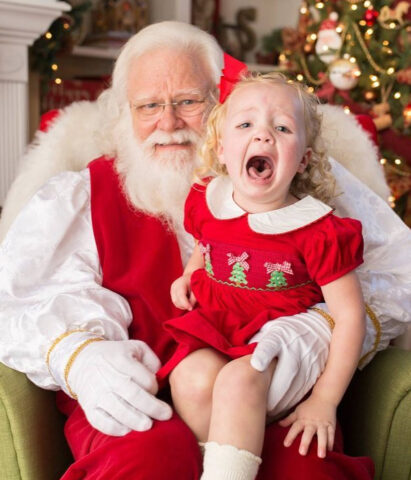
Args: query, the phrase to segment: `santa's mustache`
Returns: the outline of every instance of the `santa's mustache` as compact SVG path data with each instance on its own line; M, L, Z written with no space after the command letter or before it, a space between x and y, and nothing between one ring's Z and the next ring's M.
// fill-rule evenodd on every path
M199 135L192 130L188 129L182 129L170 133L159 130L155 131L146 138L142 143L142 147L146 150L154 150L157 145L169 145L174 144L187 145L191 145L196 146L199 141Z

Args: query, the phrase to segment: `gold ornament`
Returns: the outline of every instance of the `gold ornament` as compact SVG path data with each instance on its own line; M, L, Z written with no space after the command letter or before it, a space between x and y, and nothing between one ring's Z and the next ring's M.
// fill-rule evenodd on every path
M374 115L378 117L379 116L381 116L390 112L390 106L388 102L381 102L383 103L376 104L373 106L371 110Z
M361 73L357 63L344 58L342 58L335 61L330 65L329 70L329 78L331 82L337 89L342 90L350 90L356 86L358 82L359 77Z
M387 6L382 7L380 13L378 17L378 21L383 28L388 29L398 29L402 27L404 23L404 17L407 13L410 7L409 3L405 1L401 1L394 9L391 9Z
M370 111L376 116L372 119L378 131L383 130L391 126L393 121L390 113L390 106L387 101L382 103L374 105Z
M390 127L393 123L392 118L390 114L386 114L379 117L374 118L373 121L376 127L377 131L380 131Z

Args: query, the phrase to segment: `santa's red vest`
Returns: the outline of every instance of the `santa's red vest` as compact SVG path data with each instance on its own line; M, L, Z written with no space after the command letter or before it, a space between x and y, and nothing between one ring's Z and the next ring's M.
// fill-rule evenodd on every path
M162 363L169 359L176 345L162 327L162 322L182 312L173 307L170 297L170 284L182 274L181 256L175 235L158 219L135 210L126 199L112 159L102 157L89 164L91 183L91 212L94 234L102 270L102 286L119 294L127 300L132 310L133 320L129 328L129 338L142 340L148 344L159 357Z

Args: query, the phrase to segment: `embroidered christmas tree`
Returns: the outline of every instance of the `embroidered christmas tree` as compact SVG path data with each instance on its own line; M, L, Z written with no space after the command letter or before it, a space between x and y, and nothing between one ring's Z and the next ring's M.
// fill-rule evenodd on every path
M212 266L209 255L208 257L209 258L205 257L205 270L207 271L209 275L214 276L214 274Z
M244 271L244 267L238 262L233 266L229 280L237 284L247 284L246 275Z
M283 272L277 270L270 273L270 280L266 287L270 287L279 288L282 287L287 286L287 281L285 277Z
M233 265L231 272L231 276L228 279L238 285L245 284L249 284L246 278L246 274L245 272L249 270L249 265L246 260L248 258L248 254L244 251L241 256L237 257L230 253L227 254L228 258L228 265Z
M285 278L284 272L289 274L294 275L291 264L285 260L283 263L275 263L265 262L264 265L269 276L269 281L266 286L270 288L279 288L287 286L288 284L286 277Z
M201 243L199 244L201 253L204 255L205 269L208 273L209 275L214 276L213 268L212 268L210 252L211 249L210 244L206 244L205 246Z

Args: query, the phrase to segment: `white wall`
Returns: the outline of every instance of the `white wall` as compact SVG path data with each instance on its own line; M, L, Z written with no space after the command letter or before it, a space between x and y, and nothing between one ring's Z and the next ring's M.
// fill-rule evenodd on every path
M191 0L150 0L149 4L150 14L150 22L152 23L165 20L176 20L183 21L189 23L191 22Z
M257 17L255 22L250 23L250 26L257 35L257 46L255 50L260 49L262 35L270 34L273 29L286 26L296 27L298 16L298 11L301 4L301 0L220 0L220 13L226 23L233 23L235 20L235 14L239 8L254 7L257 9ZM256 62L254 52L248 52L246 60L252 63Z

